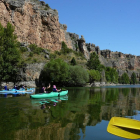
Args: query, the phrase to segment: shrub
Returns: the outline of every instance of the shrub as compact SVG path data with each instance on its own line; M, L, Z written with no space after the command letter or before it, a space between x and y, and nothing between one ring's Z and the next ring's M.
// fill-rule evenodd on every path
M47 82L47 81L49 82L58 83L58 81L60 85L60 83L62 84L66 83L68 81L69 73L69 65L67 63L60 59L51 59L49 63L46 64L41 74L41 77L40 77L42 81Z
M73 52L73 50L68 48L67 47L67 46L63 40L62 45L62 46L61 50L62 54L67 54Z
M82 85L86 84L86 81L87 83L89 79L89 75L86 69L85 69L80 66L76 65L77 66L70 66L70 73L69 82L67 82L71 85L75 85L84 86Z
M56 54L51 54L49 55L50 59L55 59L56 58Z
M51 7L47 4L46 3L44 10L49 10L50 8Z
M30 44L29 46L30 50L34 53L39 54L44 51L43 50L43 49L39 47L35 44Z
M30 52L29 57L33 57L33 52Z
M27 50L27 48L25 47L20 47L20 51L22 52L26 52Z
M55 51L55 54L60 55L61 55L61 52L59 51Z
M37 61L37 59L35 57L33 60L33 63L36 63Z
M71 65L73 65L73 66L77 64L75 58L73 57L71 61Z
M89 75L90 83L94 82L95 81L100 81L101 77L101 75L99 71L95 70L90 70L88 71Z

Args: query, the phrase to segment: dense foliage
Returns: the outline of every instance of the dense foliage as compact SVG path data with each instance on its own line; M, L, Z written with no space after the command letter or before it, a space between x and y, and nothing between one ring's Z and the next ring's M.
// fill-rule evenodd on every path
M77 64L75 58L73 57L71 61L71 65L73 65L73 66Z
M84 84L88 81L89 76L87 71L83 68L79 66L71 66L67 64L67 63L60 59L55 59L51 60L49 63L48 62L45 66L41 74L40 79L42 81L45 83L45 82L49 83L53 83L54 85L54 83L58 85L80 85L80 86Z
M18 71L20 66L21 66L20 62L21 62L20 52L18 48L19 48L19 44L16 39L16 36L14 34L14 27L9 23L8 23L6 28L4 28L0 23L0 65L1 63L0 68L0 81L16 81L17 79L16 80L19 71Z
M101 75L99 71L95 70L90 70L88 71L89 75L89 82L91 83L95 81L100 81L101 77Z
M104 69L104 67L101 63L98 56L94 51L90 56L90 58L87 63L87 66L89 70L92 69L100 71L103 69Z
M27 47L29 47L32 52L32 53L39 54L44 51L43 50L43 49L39 47L35 44L31 44Z
M60 59L54 59L50 60L50 62L46 64L41 74L41 77L40 77L43 82L54 83L59 83L64 84L68 81L69 73L69 67L67 63Z
M107 82L118 83L118 71L117 73L116 69L108 67L106 67L105 72L106 80Z
M129 77L127 73L123 73L119 80L119 83L125 84L129 84L130 82Z
M131 76L131 84L136 84L137 83L136 74L133 72Z
M89 76L87 70L83 68L80 66L70 66L70 72L69 70L70 75L68 83L70 85L76 85L74 86L79 85L80 86L86 84L88 82L89 78Z
M72 49L69 49L63 40L62 45L61 52L62 54L66 54L72 52Z

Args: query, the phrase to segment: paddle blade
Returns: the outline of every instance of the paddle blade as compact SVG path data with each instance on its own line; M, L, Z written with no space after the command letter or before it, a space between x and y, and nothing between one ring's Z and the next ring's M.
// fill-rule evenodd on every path
M136 130L127 128L119 127L109 124L107 128L107 131L112 134L117 136L129 139L139 139L140 137L140 130Z
M107 129L108 132L117 136L129 139L139 139L140 137L140 121L135 120L127 118L117 117L112 117L112 118L109 123Z
M116 126L118 126L126 128L135 129L140 130L140 121L128 118L118 117L112 117L110 121L110 124Z

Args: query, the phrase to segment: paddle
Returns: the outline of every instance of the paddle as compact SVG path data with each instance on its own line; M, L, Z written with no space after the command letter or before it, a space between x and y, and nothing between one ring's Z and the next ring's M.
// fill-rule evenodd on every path
M108 125L107 130L108 132L117 136L118 136L129 139L136 139L140 138L140 121L135 120L127 118L115 117L113 117L110 121Z

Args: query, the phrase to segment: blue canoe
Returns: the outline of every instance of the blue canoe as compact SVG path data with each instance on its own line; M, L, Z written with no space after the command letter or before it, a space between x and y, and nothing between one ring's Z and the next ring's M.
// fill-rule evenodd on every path
M0 94L6 94L4 93L9 94L21 94L19 93L23 94L27 93L31 93L35 92L35 88L28 88L27 90L23 89L19 89L19 90L14 89L4 90L0 91Z

